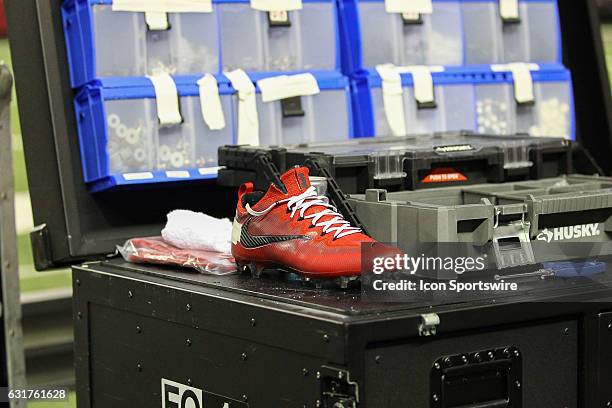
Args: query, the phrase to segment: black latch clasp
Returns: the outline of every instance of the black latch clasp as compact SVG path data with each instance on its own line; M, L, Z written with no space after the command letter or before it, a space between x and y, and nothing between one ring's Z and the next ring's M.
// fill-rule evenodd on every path
M282 114L284 118L295 117L301 117L306 116L302 106L302 101L300 96L296 96L294 97L286 98L281 100Z

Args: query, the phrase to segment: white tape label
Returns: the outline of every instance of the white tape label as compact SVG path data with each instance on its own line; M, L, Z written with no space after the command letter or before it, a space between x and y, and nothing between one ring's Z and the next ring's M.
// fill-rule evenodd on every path
M145 12L171 13L178 12L194 12L209 13L213 11L212 0L113 0L112 9L114 11Z
M383 102L386 118L393 136L404 136L407 134L404 109L403 89L401 81L401 76L394 65L390 64L376 66L376 69L382 80L382 86Z
M429 14L433 13L433 9L432 0L385 0L385 8L388 13L400 13Z
M321 92L316 79L311 73L305 74L293 75L289 76L285 75L263 79L257 82L261 92L263 102L268 102L275 101L298 96L302 96L315 95Z
M124 173L123 176L124 180L129 181L131 181L153 179L154 177L153 173L149 172L143 172L139 173Z
M517 63L510 63L512 64L496 65L492 65L491 69L496 72L511 72L513 77L514 91L515 101L520 104L531 103L535 102L534 86L531 71L535 71L539 70L539 66L537 64Z
M257 10L269 12L282 11L289 11L300 10L303 8L302 4L302 0L250 0L251 8Z
M199 87L201 108L202 116L205 123L206 123L210 130L220 130L225 128L226 124L217 81L214 76L210 74L207 74L197 82Z
M238 144L243 144L256 146L259 145L259 124L256 99L256 87L246 73L242 70L237 70L224 73L230 81L232 85L237 92L238 104Z
M518 0L499 0L500 14L503 20L516 20L520 18L519 9L519 5Z
M165 173L167 178L177 178L181 179L190 178L190 175L188 171L184 170L176 170L172 171L166 171Z
M199 168L198 171L200 175L205 176L212 175L216 176L221 169L225 167L216 166L216 167L203 168Z
M432 73L433 69L426 66L408 66L406 67L398 67L397 70L400 73L408 73L412 75L413 81L415 99L421 104L429 104L435 102L435 94Z
M145 21L149 30L169 30L170 26L167 13L161 12L145 12Z
M161 73L148 77L155 89L158 119L161 126L169 126L181 124L183 120L180 113L178 92L174 81L171 76L165 73Z

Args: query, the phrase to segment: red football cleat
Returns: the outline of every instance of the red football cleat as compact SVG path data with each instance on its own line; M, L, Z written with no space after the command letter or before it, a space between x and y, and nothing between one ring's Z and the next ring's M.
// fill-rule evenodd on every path
M280 177L288 192L284 194L275 184L271 185L267 192L253 191L253 183L246 183L239 188L237 210L232 233L232 253L241 271L248 268L254 273L259 273L265 268L275 268L296 273L305 278L354 278L361 274L361 252L362 244L369 243L373 245L376 241L366 235L359 229L350 225L325 196L319 196L309 180L309 170L305 167L293 168Z

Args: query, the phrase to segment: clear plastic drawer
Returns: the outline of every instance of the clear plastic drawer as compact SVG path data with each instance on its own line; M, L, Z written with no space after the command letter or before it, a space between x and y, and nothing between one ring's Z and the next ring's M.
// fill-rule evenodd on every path
M212 130L204 123L199 95L193 93L197 90L197 86L183 87L179 86L182 123L170 126L160 126L153 87L107 89L98 87L88 86L77 96L75 105L79 122L79 133L85 182L89 183L94 191L117 185L161 182L176 179L205 178L216 175L217 163L217 150L219 146L234 143L233 107L231 91L227 86L220 98L226 122L225 129Z
M234 2L220 5L221 39L224 71L231 71L235 69L258 72L266 71L273 72L331 70L336 70L339 64L338 55L336 11L334 1L322 1L320 2L304 2L301 10L287 12L287 23L275 25L271 23L267 12L252 9L248 2Z
M465 63L470 64L481 64L523 62L552 63L561 62L561 45L558 10L556 0L524 0L519 2L519 21L504 22L501 16L498 1L482 0L463 0L463 17L464 35L466 56Z

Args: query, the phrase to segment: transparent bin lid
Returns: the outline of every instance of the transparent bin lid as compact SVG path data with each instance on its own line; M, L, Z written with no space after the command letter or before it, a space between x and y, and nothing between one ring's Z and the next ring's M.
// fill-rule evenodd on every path
M478 153L486 149L497 152L502 151L504 158L504 167L508 169L527 168L533 165L529 158L532 147L537 146L553 145L564 146L567 142L563 139L530 137L525 135L503 136L482 135L470 133L452 132L398 137L355 139L335 143L327 142L303 144L291 146L284 146L288 151L296 153L323 153L333 156L335 161L361 156L374 163L374 179L394 179L406 177L403 165L404 160L409 157L431 158L443 156L448 158L470 156Z

